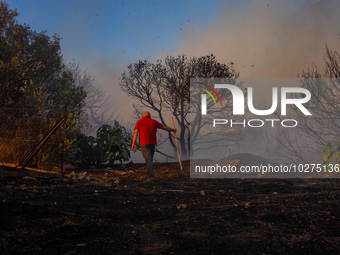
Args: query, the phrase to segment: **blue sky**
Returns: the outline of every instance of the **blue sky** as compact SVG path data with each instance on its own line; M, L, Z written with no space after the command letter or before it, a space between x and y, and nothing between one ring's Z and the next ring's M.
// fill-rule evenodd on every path
M29 24L33 30L39 32L47 29L48 36L57 33L62 37L62 50L66 61L74 59L81 63L86 61L89 55L101 55L111 59L110 64L114 66L119 63L151 58L156 51L163 50L172 50L178 45L178 34L186 27L196 28L203 27L217 19L223 10L224 1L191 0L187 1L127 0L116 1L100 0L30 0L12 0L8 2L11 9L17 9L20 14L18 18L19 22Z
M96 61L113 68L122 65L126 65L141 59L151 59L167 54L177 54L198 55L214 53L222 61L229 61L238 62L238 68L244 74L253 74L252 70L242 70L243 66L251 66L260 59L246 59L239 57L243 55L251 56L255 51L258 57L262 51L261 45L274 44L267 39L278 40L277 46L269 45L276 52L285 49L286 45L280 45L284 40L293 45L299 36L291 37L300 33L302 39L304 33L308 33L307 37L319 32L318 51L333 39L329 39L330 34L324 35L324 31L338 35L340 31L333 31L336 27L339 5L336 0L244 0L240 1L222 0L119 0L8 0L10 9L17 9L20 14L18 18L19 22L29 24L33 30L40 32L47 29L48 35L59 34L63 39L61 43L63 55L66 63L74 59L80 63L85 69L89 69ZM283 39L274 31L279 31L287 36ZM306 62L315 62L315 59L307 58ZM232 44L236 44L239 48L230 48ZM301 56L307 55L301 51ZM255 37L261 34L262 38ZM237 38L232 42L231 38ZM251 45L245 43L251 41ZM274 55L269 52L268 56Z

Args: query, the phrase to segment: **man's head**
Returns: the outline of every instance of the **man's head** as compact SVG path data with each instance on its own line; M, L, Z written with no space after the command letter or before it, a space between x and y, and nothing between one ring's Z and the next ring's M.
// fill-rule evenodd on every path
M142 118L147 117L151 117L150 112L146 111L145 111L142 116Z

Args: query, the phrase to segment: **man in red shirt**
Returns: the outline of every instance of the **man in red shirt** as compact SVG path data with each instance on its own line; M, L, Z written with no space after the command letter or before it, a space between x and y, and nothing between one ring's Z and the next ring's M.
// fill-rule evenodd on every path
M137 137L139 132L139 143L141 148L142 154L147 166L148 172L148 181L154 180L154 175L153 158L155 149L155 145L157 145L157 141L156 136L157 129L162 129L171 132L176 132L176 130L164 125L153 119L151 119L150 113L147 111L143 113L142 119L138 120L135 126L132 144L132 150L137 150L136 143Z

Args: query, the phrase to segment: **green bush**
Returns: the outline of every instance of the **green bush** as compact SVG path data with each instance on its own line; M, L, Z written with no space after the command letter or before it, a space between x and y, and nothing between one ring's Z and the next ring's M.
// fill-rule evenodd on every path
M120 161L123 166L123 161L128 161L130 157L130 153L129 148L126 142L124 141L122 129L118 127L112 127L109 125L102 125L97 131L96 138L92 136L88 136L82 135L79 136L79 147L80 157L84 166L95 165L99 167L106 163L112 166L116 161Z

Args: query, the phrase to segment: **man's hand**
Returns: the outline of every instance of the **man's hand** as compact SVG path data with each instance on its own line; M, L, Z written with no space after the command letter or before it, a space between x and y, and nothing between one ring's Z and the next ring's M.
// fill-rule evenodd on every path
M164 125L163 124L162 129L167 131L170 132L174 132L175 133L177 129L175 127L174 129Z
M134 144L133 143L131 147L133 151L136 151L137 149L136 145Z
M132 145L131 147L133 151L136 151L137 149L136 143L137 137L139 132L137 128L136 130L135 128L132 140Z

